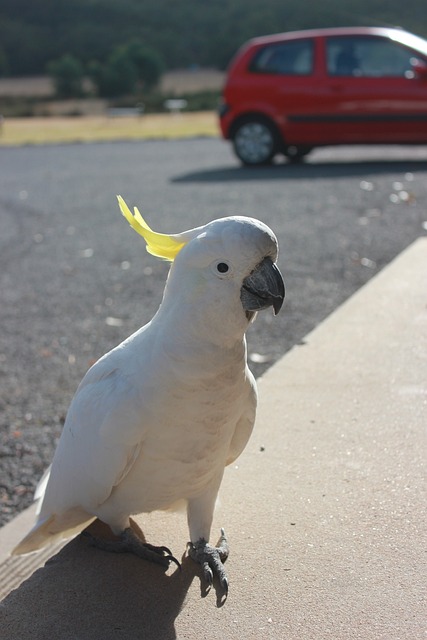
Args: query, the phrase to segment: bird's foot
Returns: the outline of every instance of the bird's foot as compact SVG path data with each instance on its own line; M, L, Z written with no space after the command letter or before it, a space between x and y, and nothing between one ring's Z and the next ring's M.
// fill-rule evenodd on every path
M191 558L196 562L202 566L204 577L209 587L213 584L214 575L218 578L221 586L227 595L229 582L223 564L229 556L229 548L227 539L223 528L221 530L221 535L216 546L208 544L206 540L202 538L195 543L188 542L188 551Z
M87 531L83 532L85 537L88 538L91 545L106 551L117 553L123 553L128 552L146 560L159 564L167 569L172 561L181 569L181 563L175 558L167 547L163 546L156 546L143 542L133 530L130 526L124 530L120 535L118 540L105 540L95 537Z

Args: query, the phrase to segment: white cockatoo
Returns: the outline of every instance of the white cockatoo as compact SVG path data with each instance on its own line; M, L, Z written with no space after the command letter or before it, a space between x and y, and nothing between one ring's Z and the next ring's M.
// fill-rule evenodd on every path
M118 542L98 542L105 548L117 551L126 550L167 567L174 558L166 547L157 547L144 543L130 526L130 515L172 508L179 503L186 503L190 538L189 555L203 566L205 579L211 584L215 573L224 589L229 589L223 563L229 552L223 529L217 546L209 545L209 538L215 503L225 467L238 457L248 441L254 424L257 394L255 381L247 366L245 332L259 310L272 306L276 314L280 310L284 297L284 284L277 265L278 244L274 233L262 222L246 217L226 217L179 234L167 235L153 232L135 207L133 215L120 196L120 209L133 228L144 237L149 253L172 262L161 304L152 320L94 364L83 378L71 403L51 467L39 483L35 498L40 500L37 523L13 551L18 554L34 551L55 540L76 535L97 518L106 523L119 538Z

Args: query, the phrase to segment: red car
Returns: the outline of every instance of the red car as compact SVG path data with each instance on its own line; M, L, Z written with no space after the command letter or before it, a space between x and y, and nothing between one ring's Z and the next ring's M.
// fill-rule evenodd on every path
M400 29L359 27L307 30L257 38L250 41L241 48L231 63L223 93L223 102L220 109L220 121L223 137L232 141L235 153L244 165L258 165L270 162L276 154L282 153L292 161L299 161L315 147L342 144L427 144L427 41Z

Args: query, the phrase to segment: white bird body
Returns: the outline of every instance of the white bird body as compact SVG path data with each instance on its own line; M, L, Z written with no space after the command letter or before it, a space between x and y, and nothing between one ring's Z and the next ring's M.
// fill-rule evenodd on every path
M268 227L250 219L237 217L217 221L182 235L190 238L173 263L159 310L151 321L95 363L83 379L70 406L48 479L37 523L16 549L15 554L32 551L57 538L75 535L97 516L117 534L129 527L129 515L174 507L186 502L191 542L209 538L215 502L225 467L239 456L249 439L255 419L256 384L247 366L245 331L254 314L245 313L241 299L242 282L267 255L276 260L277 242ZM217 273L218 260L228 265L227 274Z

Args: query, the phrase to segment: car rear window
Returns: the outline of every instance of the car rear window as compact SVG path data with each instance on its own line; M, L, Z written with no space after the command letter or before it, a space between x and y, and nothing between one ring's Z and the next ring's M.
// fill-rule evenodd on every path
M313 69L313 56L314 48L312 39L302 39L268 45L258 50L250 63L249 70L254 73L260 73L286 75L308 75L312 73Z

